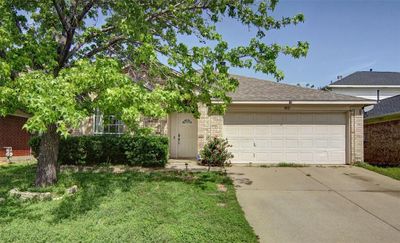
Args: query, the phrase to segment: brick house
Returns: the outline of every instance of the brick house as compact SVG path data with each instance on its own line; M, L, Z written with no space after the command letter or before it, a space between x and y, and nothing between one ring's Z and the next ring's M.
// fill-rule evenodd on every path
M14 114L4 117L0 117L0 157L5 157L5 147L12 147L14 157L15 156L29 156L31 153L31 151L28 143L30 138L30 134L22 128L28 118L28 116L22 112L18 112Z
M235 76L239 81L239 86L236 92L231 94L232 100L225 115L216 115L210 114L206 106L200 106L201 118L195 119L190 113L173 113L164 119L143 121L143 126L155 127L156 133L168 136L170 140L170 158L195 158L210 136L219 136L227 138L233 146L231 150L234 155L233 163L278 163L282 162L308 164L349 164L364 160L363 137L363 107L377 102L362 98L279 83L240 76ZM107 124L103 124L100 115L95 115L87 120L83 126L75 132L79 134L121 133L124 131L122 122L111 118Z
M400 95L382 100L371 109L365 113L365 125L364 129L365 143L365 161L372 164L387 165L400 165Z

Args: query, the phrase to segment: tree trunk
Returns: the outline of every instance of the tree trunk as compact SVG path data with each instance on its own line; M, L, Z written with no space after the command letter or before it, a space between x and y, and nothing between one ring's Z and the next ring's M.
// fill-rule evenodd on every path
M57 128L55 124L51 124L48 128L46 132L42 134L40 145L40 150L38 158L38 163L37 167L35 185L38 187L45 187L53 184L57 182L57 164L60 138L57 132Z

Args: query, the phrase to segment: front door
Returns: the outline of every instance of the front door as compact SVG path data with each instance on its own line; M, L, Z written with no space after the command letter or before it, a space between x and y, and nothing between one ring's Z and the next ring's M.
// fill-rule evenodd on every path
M170 116L171 127L170 125L171 137L170 142L171 157L176 158L195 158L197 153L197 119L194 118L192 114L188 113L173 113Z

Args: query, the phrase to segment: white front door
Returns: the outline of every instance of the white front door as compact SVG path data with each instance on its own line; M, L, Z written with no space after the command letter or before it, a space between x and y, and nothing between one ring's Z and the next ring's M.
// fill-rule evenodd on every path
M171 157L176 158L195 158L197 153L197 119L194 118L192 114L188 113L172 113L170 116L170 137L171 135L170 143Z

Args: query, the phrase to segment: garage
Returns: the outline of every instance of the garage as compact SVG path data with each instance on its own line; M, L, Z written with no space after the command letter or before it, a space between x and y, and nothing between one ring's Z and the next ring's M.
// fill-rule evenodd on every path
M346 164L346 127L347 121L345 112L318 112L314 113L300 112L233 112L228 112L224 117L223 134L232 146L230 150L234 154L233 163L282 163L321 164Z

